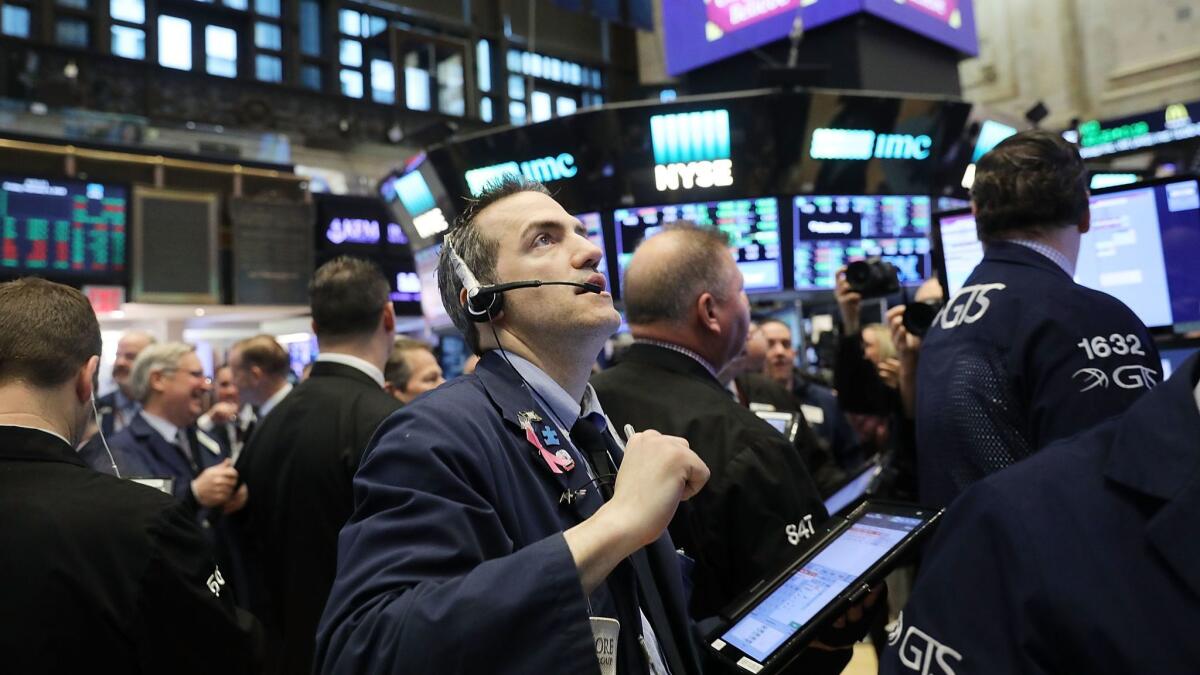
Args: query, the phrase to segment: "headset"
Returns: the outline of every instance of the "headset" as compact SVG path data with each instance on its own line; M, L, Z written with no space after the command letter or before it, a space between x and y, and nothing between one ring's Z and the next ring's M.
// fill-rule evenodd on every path
M91 397L91 405L93 410L95 422L97 427L97 433L101 440L103 446L110 461L115 476L120 479L121 475L103 432L102 424L102 420L97 407L94 390Z
M456 275L467 292L466 313L471 320L478 323L493 321L503 310L504 303L503 292L515 289L557 285L578 287L592 293L601 293L604 289L596 284L565 281L550 281L534 280L518 281L498 284L482 285L454 249L448 237L445 241L445 249Z

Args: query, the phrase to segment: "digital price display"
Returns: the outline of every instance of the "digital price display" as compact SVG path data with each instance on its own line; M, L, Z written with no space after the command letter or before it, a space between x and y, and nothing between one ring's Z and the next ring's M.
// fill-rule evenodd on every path
M749 200L739 200L621 209L614 211L619 274L622 279L635 249L642 240L655 234L671 223L678 221L688 221L700 226L718 229L727 236L731 247L735 250L737 265L744 275L746 292L782 290L778 201L774 197Z
M0 269L21 273L99 277L123 277L126 267L126 226L128 210L127 190L106 184L69 180L51 180L31 178L0 178L0 220L4 237L0 246Z
M795 196L793 203L795 229L794 262L795 286L797 290L826 290L835 288L837 269L850 262L872 257L879 257L897 266L902 284L913 285L920 283L930 275L930 246L928 236L931 219L931 200L924 196L822 196Z

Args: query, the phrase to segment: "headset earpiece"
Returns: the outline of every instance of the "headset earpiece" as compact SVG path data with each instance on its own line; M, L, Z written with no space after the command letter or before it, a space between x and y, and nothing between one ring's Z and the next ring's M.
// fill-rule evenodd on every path
M504 298L502 293L490 291L486 288L479 288L474 293L468 292L467 297L467 313L473 321L482 323L496 319L503 312Z

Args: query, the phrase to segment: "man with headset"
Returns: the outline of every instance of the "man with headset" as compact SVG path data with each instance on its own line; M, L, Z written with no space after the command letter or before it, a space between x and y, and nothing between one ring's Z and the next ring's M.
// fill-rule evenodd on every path
M709 471L683 440L647 430L627 434L624 452L587 382L592 363L620 321L597 268L603 253L586 238L586 230L538 185L509 175L472 202L446 239L439 266L439 284L447 311L481 358L475 374L458 378L406 405L381 425L354 479L355 511L339 538L338 574L318 631L317 669L326 672L555 673L688 674L701 670L687 619L678 557L665 530L679 504L703 487Z
M13 673L250 673L251 640L237 625L223 571L217 568L199 528L184 505L154 489L93 471L73 451L95 409L92 397L101 348L99 324L87 300L78 290L32 277L0 285L0 552L0 575L5 581L0 611L0 670Z

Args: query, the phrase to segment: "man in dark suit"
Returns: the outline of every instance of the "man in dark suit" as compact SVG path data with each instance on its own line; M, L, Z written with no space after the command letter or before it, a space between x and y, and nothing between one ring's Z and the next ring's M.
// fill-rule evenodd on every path
M319 267L310 286L313 329L321 350L310 375L261 420L236 465L250 490L250 501L236 523L252 584L251 609L263 623L267 636L268 673L311 673L316 628L336 571L337 534L352 512L351 481L367 443L382 420L401 405L383 390L383 369L393 344L395 320L387 281L372 263L344 256Z
M0 649L5 673L250 673L250 639L236 624L222 572L215 565L199 529L183 505L156 490L91 471L73 451L92 414L92 398L101 345L100 329L88 301L77 290L38 279L25 279L0 285L0 552L0 577L7 580L0 608Z
M671 537L695 562L690 612L700 622L715 616L730 602L803 551L802 545L828 516L810 474L793 446L766 422L738 403L718 379L718 373L744 349L749 323L749 302L743 290L743 276L730 255L725 236L714 230L684 225L671 227L640 244L627 269L624 282L627 318L636 341L619 364L592 377L592 383L615 425L657 430L686 438L711 471L710 483L670 522ZM836 644L836 651L809 650L799 666L806 672L838 673L850 659L849 644Z
M118 389L96 399L97 411L100 417L99 428L109 437L123 429L130 423L140 408L140 404L132 392L130 381L132 366L143 349L156 342L155 336L143 331L129 331L122 335L118 342L115 360L112 369L112 378Z
M683 440L648 431L632 435L622 453L587 382L593 361L621 320L597 270L603 252L588 240L586 229L549 196L544 186L510 175L486 188L447 234L437 273L444 306L474 352L484 354L476 371L421 396L390 417L380 429L354 481L355 511L339 538L339 571L319 632L318 670L333 673L415 673L511 675L577 673L632 675L699 673L698 658L684 607L680 562L664 529L676 507L702 486L708 473ZM479 285L535 279L560 283L493 294ZM595 284L598 292L585 292L582 283ZM478 321L468 317L468 296Z

